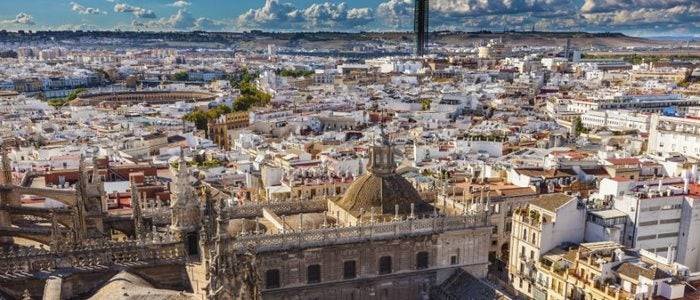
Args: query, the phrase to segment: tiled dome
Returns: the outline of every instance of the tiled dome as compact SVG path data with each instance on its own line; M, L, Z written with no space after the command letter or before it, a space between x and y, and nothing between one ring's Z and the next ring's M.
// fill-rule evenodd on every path
M358 215L363 211L368 214L373 206L376 214L393 214L395 211L395 205L399 204L399 214L409 214L412 203L416 205L416 210L423 202L420 196L410 182L400 175L396 174L384 175L376 175L371 172L360 177L354 182L350 186L343 196L343 197L336 203L354 215Z

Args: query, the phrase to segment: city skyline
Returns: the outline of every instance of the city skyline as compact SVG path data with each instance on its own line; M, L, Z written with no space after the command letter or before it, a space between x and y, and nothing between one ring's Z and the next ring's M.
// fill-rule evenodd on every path
M107 30L180 31L202 30L207 31L243 31L255 29L269 31L410 31L412 27L413 0L314 1L310 0L266 0L244 1L200 0L130 0L39 0L35 1L0 1L0 30ZM566 1L560 0L514 1L432 0L430 6L431 30L491 31L512 30L528 31L532 29L547 31L619 32L635 36L683 36L696 37L700 35L700 5L691 0L648 1L644 0L588 0Z

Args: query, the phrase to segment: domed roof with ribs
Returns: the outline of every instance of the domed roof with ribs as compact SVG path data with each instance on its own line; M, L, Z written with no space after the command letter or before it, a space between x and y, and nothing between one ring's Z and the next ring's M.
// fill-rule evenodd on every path
M410 208L412 203L416 205L416 213L419 209L423 210L423 202L420 195L414 188L410 182L400 175L396 174L386 175L377 175L370 172L361 176L354 182L350 186L341 199L336 202L336 203L355 216L359 216L362 212L369 213L373 206L376 214L395 214L395 205L398 205L399 210L399 214L410 214Z
M430 205L424 202L410 182L396 172L396 165L392 146L385 137L381 145L373 145L370 149L370 154L367 168L369 172L361 176L352 183L341 199L335 201L336 204L354 216L359 216L363 213L370 214L373 208L375 214L394 214L397 205L399 214L406 215L411 213L411 204L414 204L414 213L423 212L430 209Z

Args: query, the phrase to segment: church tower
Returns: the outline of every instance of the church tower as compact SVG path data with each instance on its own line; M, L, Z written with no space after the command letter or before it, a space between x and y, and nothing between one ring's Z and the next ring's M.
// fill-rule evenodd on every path
M173 197L171 201L172 216L171 223L171 231L183 241L186 243L187 250L189 255L199 255L199 239L198 234L200 227L201 212L198 197L190 179L190 172L183 154L181 151L176 178L174 184L175 184Z

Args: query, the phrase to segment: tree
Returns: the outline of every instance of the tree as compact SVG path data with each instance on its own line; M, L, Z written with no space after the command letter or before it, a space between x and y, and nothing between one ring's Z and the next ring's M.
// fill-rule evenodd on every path
M70 101L74 100L82 93L87 91L87 89L83 88L79 88L75 89L68 94L67 100Z
M228 77L232 87L240 89L244 84L249 84L253 82L255 78L256 78L260 75L256 72L252 73L246 68L245 68L240 71L240 73L233 75L229 75Z
M171 76L172 80L179 81L187 81L189 77L188 72L184 71L183 71L175 73Z
M584 126L580 117L577 117L573 120L572 125L574 127L574 131L578 134L584 133L588 133L588 129Z
M185 121L193 122L198 130L208 130L208 122L211 120L215 120L221 116L232 112L231 107L224 105L220 105L205 112L201 109L197 109L187 114L183 118Z
M78 88L73 90L69 93L67 97L63 98L52 99L47 101L47 104L55 108L58 108L64 106L69 103L69 102L74 100L77 99L80 94L87 91L87 89L83 88Z
M291 77L295 78L304 77L310 76L314 74L314 71L304 70L282 69L284 70L277 70L277 72L276 72L279 76L286 77Z
M248 82L241 84L240 88L241 96L234 101L233 108L234 111L248 111L251 107L256 106L264 106L270 103L272 96L258 89L254 84Z
M430 109L432 101L431 99L422 99L420 100L421 106L421 110L426 111Z
M205 130L207 129L208 117L207 113L199 109L197 109L189 113L184 116L184 120L194 123L197 129L200 130Z

